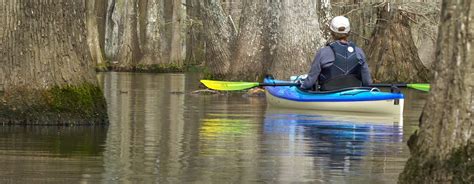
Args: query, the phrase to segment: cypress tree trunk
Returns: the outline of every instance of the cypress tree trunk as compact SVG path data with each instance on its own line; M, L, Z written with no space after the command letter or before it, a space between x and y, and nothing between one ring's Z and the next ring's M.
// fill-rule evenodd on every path
M240 29L236 43L235 49L233 52L232 62L227 77L230 80L257 81L261 80L265 73L264 64L265 59L263 57L264 49L269 49L264 46L263 40L264 32L264 27L263 12L268 3L262 1L242 0L242 16L240 20Z
M333 12L331 4L331 0L320 0L318 4L317 2L318 16L318 18L320 26L320 28L322 31L322 35L325 40L331 40L332 38L330 30L328 25L329 25L331 20L333 16Z
M183 62L186 55L185 41L185 14L186 10L181 0L110 0L108 6L105 50L107 59L111 61L113 70L124 71L149 71L156 72L183 71Z
M150 67L156 65L166 65L168 62L162 59L162 47L161 49L162 42L161 38L163 34L162 31L164 23L163 14L163 0L141 0L139 6L140 17L139 24L140 36L140 44L142 48L143 56L139 63L139 69L143 69L146 70Z
M0 95L0 122L19 124L71 124L81 123L86 124L105 123L107 119L105 99L98 85L94 70L95 64L91 57L86 35L86 1L76 1L59 0L55 1L0 1L1 26L0 31L0 83L3 91Z
M440 25L436 51L435 72L435 77L432 83L432 89L420 119L420 129L412 135L408 143L411 153L411 157L408 161L403 172L400 176L400 183L474 183L474 121L474 106L473 99L474 93L473 86L474 72L473 55L471 46L473 42L472 37L474 33L474 2L469 0L461 0L457 1L443 0Z
M198 5L198 1L192 0L186 0L187 9L186 7L188 25L186 41L186 58L185 62L189 65L197 65L202 63L204 59L205 47L205 41L203 41L203 33L202 24L200 23L201 17L201 11Z
M221 5L218 1L210 0L205 0L203 1L199 1L198 5L200 10L202 11L201 15L201 19L203 23L203 27L206 43L206 61L205 65L209 67L208 78L223 78L227 73L229 69L231 57L231 50L233 42L234 41L236 32L228 18L224 12Z
M105 12L106 1L102 0L90 0L86 1L87 5L87 39L93 61L96 61L96 63L100 68L105 70L105 60L103 48L101 44L101 34L104 33L100 31L101 27L99 25L103 25L102 18L102 12Z
M172 33L170 46L171 44L170 60L172 63L178 67L182 67L185 54L185 49L184 51L183 47L185 40L183 29L184 21L183 8L181 0L173 0L173 5L172 20L172 27L171 29Z
M287 79L292 75L306 73L309 71L310 65L317 49L321 47L326 41L323 37L318 20L318 12L316 4L322 2L319 0L312 0L310 1L296 1L272 2L279 5L272 7L280 7L277 9L272 9L273 12L280 12L280 14L274 17L278 20L277 31L277 41L275 47L275 53L273 58L272 56L272 64L268 72L269 73L280 79Z
M427 82L429 79L429 71L423 64L419 58L417 49L414 44L408 22L407 15L387 4L378 9L378 18L375 29L373 33L367 55L369 64L374 81L379 82L395 83L402 82L410 83L417 82Z
M185 14L186 10L183 6L181 0L164 0L163 8L163 20L162 51L162 55L163 63L167 63L168 66L171 66L181 68L186 55L185 50L183 46L186 41L184 35L184 22L185 16L182 14Z
M131 70L136 63L137 55L136 51L140 50L139 49L137 41L137 10L136 11L137 4L137 0L110 0L108 6L107 18L106 23L107 24L106 31L106 39L105 50L106 56L114 65L114 69L119 70Z

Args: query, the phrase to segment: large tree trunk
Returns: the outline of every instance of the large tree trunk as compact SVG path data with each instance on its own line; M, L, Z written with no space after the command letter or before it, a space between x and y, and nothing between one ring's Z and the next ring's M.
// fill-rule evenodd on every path
M406 14L391 6L387 3L386 5L378 9L378 20L370 42L371 44L368 50L368 60L374 81L379 82L386 82L391 83L404 82L408 83L417 82L427 82L429 79L429 71L422 63L418 56L417 48L415 46L411 35L411 31L408 23L409 19Z
M171 62L178 67L182 67L185 54L185 50L183 46L184 40L184 31L183 33L184 17L183 12L185 12L183 9L182 0L173 0L172 17L171 22L172 20L171 29L172 33L170 43L171 46L170 59Z
M149 71L156 72L183 71L183 64L186 54L185 39L184 35L186 30L185 21L186 8L184 8L183 0L109 0L107 19L106 41L105 48L107 59L112 61L112 69L122 71Z
M231 57L231 50L233 42L234 41L236 32L229 19L224 12L219 2L212 0L205 0L203 1L199 1L198 5L200 10L202 10L201 15L201 19L203 23L203 30L205 30L206 50L206 59L205 63L209 68L208 78L223 78L227 73L229 69Z
M246 10L241 6L246 6L242 4L244 0L220 0L224 10L226 14L230 16L230 19L235 23L236 27L239 27L239 21L241 17L241 16L246 13L241 12ZM262 2L253 1L256 3L260 3Z
M198 1L192 0L186 0L186 4L187 8L186 7L188 26L186 37L186 65L196 65L201 64L204 60L205 49L206 44L203 38L203 33L202 24L200 23L201 19L201 11L198 5Z
M186 41L186 57L185 61L187 65L197 65L202 63L204 59L205 49L204 51L205 46L205 42L203 39L203 33L202 24L200 24L201 16L201 11L198 5L198 1L192 0L186 0L187 9L186 7L188 25Z
M168 63L162 57L162 47L161 49L162 42L161 38L163 34L162 31L164 23L163 14L163 0L140 0L139 9L140 15L139 26L141 31L140 32L140 44L142 48L143 56L139 63L139 67L143 69L155 65L165 65Z
M275 47L275 53L273 58L272 56L272 65L267 73L274 75L277 78L284 79L288 78L292 75L305 73L309 70L311 62L315 54L317 49L321 47L326 41L323 37L318 19L318 11L316 5L321 0L312 0L310 1L296 1L274 2L273 3L278 4L279 9L273 9L272 12L279 12L280 14L276 14L275 20L278 20L277 31L277 41Z
M100 29L104 27L98 25L103 25L104 16L101 14L106 11L106 0L86 0L87 6L87 39L93 61L96 61L97 66L104 67L105 65L105 60L103 48L101 44L101 35L104 32Z
M328 41L332 39L331 33L328 25L330 25L330 22L333 16L331 2L331 0L320 0L317 4L318 15L318 19L320 26L319 26L322 32L322 37L326 40Z
M239 23L240 29L235 48L233 51L232 63L226 79L233 80L256 81L261 80L265 73L264 67L265 61L263 57L264 49L268 49L263 44L264 28L263 12L268 4L263 1L243 0L242 16Z
M30 124L98 123L106 121L106 103L101 90L98 85L94 70L95 64L91 57L86 35L86 1L78 1L60 0L56 1L1 1L0 20L1 27L0 32L0 84L3 84L4 91L0 96L0 122Z
M186 10L183 6L182 0L164 0L164 30L163 28L164 33L162 38L163 44L162 53L163 51L163 59L171 66L182 67L185 56L185 49L183 46L185 42L184 32L184 19L185 19L184 15Z
M474 152L474 114L473 91L474 69L472 48L470 47L473 43L472 36L474 32L474 12L474 2L469 0L462 0L456 1L444 0L442 4L441 20L437 44L435 67L435 77L432 83L431 93L424 108L420 123L420 129L410 139L408 144L411 152L411 157L408 161L403 172L400 176L400 183L474 183L474 162L473 158Z
M138 8L138 0L117 0L114 6L115 6L113 14L116 14L117 16L121 15L121 19L117 19L116 24L123 29L122 30L118 29L121 42L119 42L118 51L115 60L119 63L116 67L120 70L132 70L136 67L138 62L141 58L141 53L138 36L138 23L139 15L137 10Z

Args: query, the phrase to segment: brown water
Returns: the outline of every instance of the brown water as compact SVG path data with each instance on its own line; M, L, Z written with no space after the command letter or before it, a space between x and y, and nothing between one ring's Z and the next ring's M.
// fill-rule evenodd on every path
M314 112L267 108L264 97L244 97L240 94L205 96L197 96L190 93L198 88L200 76L196 74L144 74L122 73L101 73L98 77L102 82L109 109L110 126L106 127L33 127L5 126L0 128L0 183L396 183L398 175L402 170L409 153L406 142L417 126L417 121L427 94L410 90L406 90L405 115L402 122L398 117L371 117L359 115L337 114L326 112Z

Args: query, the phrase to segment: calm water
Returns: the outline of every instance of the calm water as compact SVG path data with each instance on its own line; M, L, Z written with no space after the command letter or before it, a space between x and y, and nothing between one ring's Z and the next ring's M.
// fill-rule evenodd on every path
M102 83L109 106L110 125L106 127L17 127L5 126L0 128L0 183L220 183L395 183L409 155L408 149L405 143L416 128L418 118L427 94L414 91L405 91L406 97L405 116L401 119L397 117L374 117L350 114L337 114L326 112L293 111L281 109L267 108L264 97L244 97L240 94L205 96L194 95L190 92L198 89L200 76L196 74L157 74L101 73L98 77Z

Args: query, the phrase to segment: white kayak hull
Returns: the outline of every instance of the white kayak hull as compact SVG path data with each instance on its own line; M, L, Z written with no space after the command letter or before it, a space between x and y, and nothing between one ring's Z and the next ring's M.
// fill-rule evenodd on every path
M350 112L373 113L383 114L402 115L403 113L404 99L394 99L380 100L358 101L346 101L324 102L309 102L295 101L277 97L273 95L267 91L266 94L267 103L272 106L279 107L295 109L317 110L328 111L343 111Z

